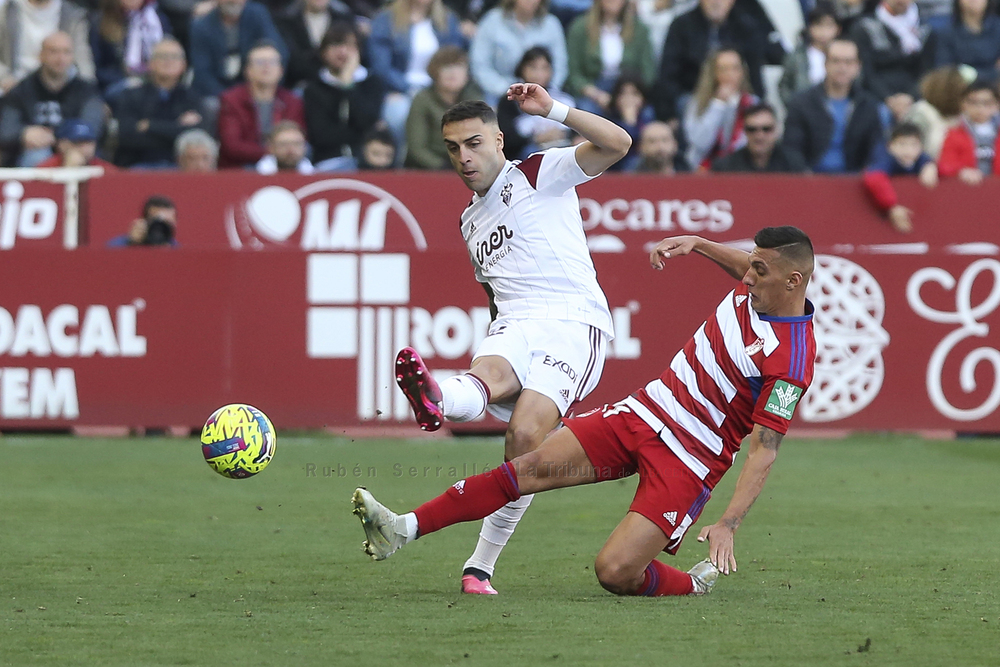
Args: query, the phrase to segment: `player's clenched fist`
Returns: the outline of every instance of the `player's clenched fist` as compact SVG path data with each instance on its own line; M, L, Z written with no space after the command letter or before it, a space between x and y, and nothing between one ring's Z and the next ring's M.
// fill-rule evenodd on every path
M508 88L507 98L516 102L525 114L544 116L548 114L552 107L553 101L545 89L540 85L528 83L515 83Z

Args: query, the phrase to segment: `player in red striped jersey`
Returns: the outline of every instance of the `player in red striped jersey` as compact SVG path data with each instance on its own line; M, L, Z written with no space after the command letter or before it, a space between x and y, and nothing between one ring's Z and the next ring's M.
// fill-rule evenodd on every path
M679 595L708 593L719 574L736 571L733 535L762 489L798 403L811 382L816 349L812 326L813 305L804 297L814 264L811 241L794 226L761 229L751 254L693 236L664 239L651 251L650 262L660 270L666 260L695 252L709 258L741 282L721 303L674 359L662 375L622 401L562 422L567 427L554 432L539 448L489 472L459 481L445 493L405 515L396 515L377 502L364 488L355 491L353 502L367 534L366 551L381 561L404 544L454 523L482 518L506 503L526 494L639 474L640 482L629 511L596 557L595 572L605 589L623 595ZM709 542L709 557L686 573L655 559L662 550L674 555L689 528L697 520L715 485L731 466L745 436L750 435L747 457L729 504L717 522L702 529L697 540Z

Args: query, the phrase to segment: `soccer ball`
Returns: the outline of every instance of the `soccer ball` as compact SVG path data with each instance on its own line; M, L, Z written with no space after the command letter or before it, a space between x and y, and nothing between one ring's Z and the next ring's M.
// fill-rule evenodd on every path
M270 420L259 410L247 404L231 404L216 410L208 419L201 433L203 455L209 465L219 474L234 479L244 479L255 475L263 470L273 457L276 444L276 435Z

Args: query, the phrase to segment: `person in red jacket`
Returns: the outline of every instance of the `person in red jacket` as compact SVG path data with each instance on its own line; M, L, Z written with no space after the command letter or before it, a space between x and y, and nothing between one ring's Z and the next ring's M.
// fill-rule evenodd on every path
M998 127L997 115L1000 110L997 93L988 82L976 81L968 86L963 95L961 121L946 134L938 162L940 176L945 177L956 176L967 185L978 185L986 175L1000 173L1000 133Z
M231 88L220 96L219 121L219 133L220 145L219 168L247 167L253 165L267 153L266 142L271 131L278 122L286 120L295 121L300 127L305 128L304 108L301 100L288 90L278 86L284 75L280 52L274 44L262 40L248 51L244 73L245 83Z
M938 170L934 161L924 150L923 137L920 128L911 123L901 123L893 129L887 146L878 150L875 158L864 174L863 183L876 207L887 216L894 229L902 233L908 233L913 230L911 218L913 211L899 203L898 197L890 179L896 176L918 176L921 184L928 188L936 187L938 180Z

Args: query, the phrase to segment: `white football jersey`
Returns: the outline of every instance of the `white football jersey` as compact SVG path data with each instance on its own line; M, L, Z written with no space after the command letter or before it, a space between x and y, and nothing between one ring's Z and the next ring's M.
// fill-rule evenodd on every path
M607 300L598 282L586 240L575 186L590 179L576 161L574 146L537 153L520 162L507 162L485 197L475 195L462 215L461 231L466 242L477 280L490 286L500 315L523 319L556 319L582 322L594 326L613 338L613 326Z

